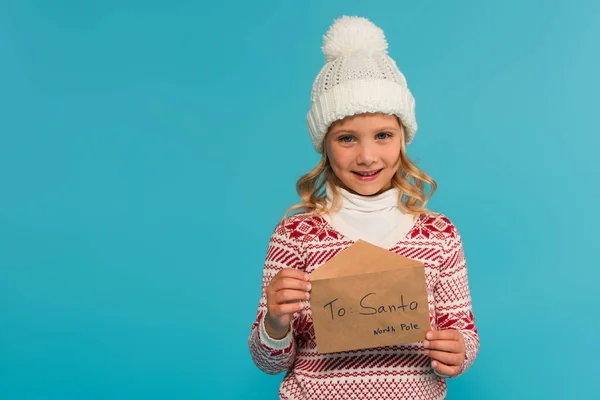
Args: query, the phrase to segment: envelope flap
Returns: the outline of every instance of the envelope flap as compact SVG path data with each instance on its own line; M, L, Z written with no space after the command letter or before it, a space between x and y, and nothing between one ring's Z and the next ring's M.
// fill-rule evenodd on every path
M311 274L311 280L327 279L367 273L372 273L391 270L400 268L419 267L423 267L422 263L397 254L385 249L362 240L359 240L347 248L341 251L321 266Z

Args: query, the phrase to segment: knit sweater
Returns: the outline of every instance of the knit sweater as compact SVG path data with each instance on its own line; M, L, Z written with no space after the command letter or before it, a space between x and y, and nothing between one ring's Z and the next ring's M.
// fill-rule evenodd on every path
M253 362L264 372L270 374L285 373L279 389L279 399L299 400L304 399L442 399L446 397L446 379L435 372L421 342L408 344L327 354L317 352L309 300L300 312L294 313L290 331L283 339L275 340L265 332L264 321L267 310L265 291L273 275L285 268L294 268L311 273L335 255L354 243L357 238L350 238L352 231L341 232L332 225L334 218L302 213L284 219L277 224L270 238L263 270L262 293L255 321L252 325L248 343ZM479 338L473 314L464 253L460 234L451 221L442 213L421 214L407 229L398 229L399 237L384 248L400 255L423 262L425 269L431 328L436 330L453 329L462 333L466 348L466 355L459 375L464 373L474 361L479 349Z

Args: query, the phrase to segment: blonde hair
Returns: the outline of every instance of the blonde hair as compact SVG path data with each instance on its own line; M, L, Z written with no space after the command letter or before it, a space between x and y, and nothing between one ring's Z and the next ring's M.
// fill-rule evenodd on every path
M339 187L345 186L334 173L328 159L326 150L324 150L321 160L312 170L299 178L296 184L296 190L302 202L292 205L286 212L286 216L293 212L312 213L316 215L323 215L330 211L327 205L325 187L328 183L333 193L332 209L339 207L340 201ZM399 188L398 208L403 212L417 216L421 214L428 214L432 212L425 207L437 189L437 182L418 167L407 157L404 138L402 138L398 170L392 179L392 187ZM427 183L431 189L427 194L425 191ZM400 127L404 133L404 128L399 119Z

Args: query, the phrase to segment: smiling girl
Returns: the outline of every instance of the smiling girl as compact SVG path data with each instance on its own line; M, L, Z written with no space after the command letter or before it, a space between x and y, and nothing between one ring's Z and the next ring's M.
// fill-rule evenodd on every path
M382 30L363 17L342 17L334 22L324 39L323 50L327 62L314 81L307 123L314 149L323 156L318 165L296 183L301 202L289 209L298 213L282 219L275 228L270 239L263 271L262 292L256 319L252 325L248 343L253 360L260 369L269 374L286 373L278 391L280 399L442 399L446 397L446 379L460 376L471 366L479 351L479 338L473 314L464 253L460 233L448 217L424 208L436 189L436 182L408 159L406 148L416 134L415 103L403 75L387 53L387 43ZM360 239L398 254L422 262L425 267L431 330L423 342L354 351L322 354L317 351L310 306L310 274L334 256Z

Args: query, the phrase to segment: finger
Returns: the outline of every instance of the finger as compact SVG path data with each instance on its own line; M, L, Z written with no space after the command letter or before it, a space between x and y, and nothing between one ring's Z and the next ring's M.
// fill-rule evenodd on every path
M458 366L462 365L464 358L461 354L451 353L441 351L433 350L429 350L425 352L429 356L434 360L438 361L446 365L451 366Z
M273 304L281 304L299 301L304 301L309 299L310 295L308 292L296 290L284 289L274 293L271 299Z
M293 278L284 277L278 279L274 281L270 289L275 292L286 289L290 289L304 291L308 292L311 288L311 283L306 281L300 280Z
M462 334L456 330L434 330L427 332L426 337L427 340L462 340Z
M454 340L434 340L430 341L426 340L422 342L426 349L437 350L454 353L460 353L464 351L464 346L461 342Z
M281 315L290 314L301 311L305 306L305 302L296 302L294 303L279 304L272 307L269 312L272 316L276 318Z
M437 361L432 361L432 367L439 373L447 377L452 377L456 376L459 372L460 371L460 367L446 365Z
M309 279L309 274L303 271L293 268L284 268L284 269L280 271L276 274L275 278L280 277L287 277L296 279L304 281L308 281Z

